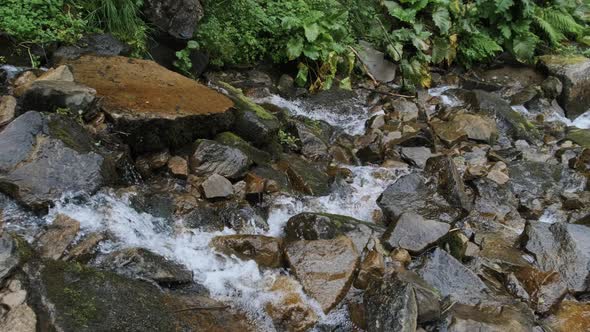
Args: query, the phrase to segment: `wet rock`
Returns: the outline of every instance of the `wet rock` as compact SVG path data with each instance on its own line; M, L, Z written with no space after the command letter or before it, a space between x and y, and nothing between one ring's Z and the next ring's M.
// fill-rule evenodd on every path
M35 112L27 112L10 123L0 134L0 190L10 195L24 205L36 209L44 209L49 202L59 199L64 192L84 192L92 194L105 184L115 181L116 177L112 161L97 151L93 140L81 126L74 121L56 114L47 115Z
M424 168L425 174L436 180L437 192L449 202L453 206L457 208L461 208L467 211L471 209L472 204L470 199L466 192L462 177L459 173L458 168L452 158L448 156L436 156L428 159Z
M234 255L243 260L254 260L259 266L277 268L282 266L282 254L281 241L276 238L260 235L228 235L224 236L217 236L211 240L210 245L214 249L227 255Z
M252 146L247 142L240 137L230 132L224 132L219 134L215 138L215 140L220 143L238 149L248 156L248 158L258 165L266 165L270 163L272 158L268 152L258 149Z
M315 196L321 196L326 195L330 192L330 188L332 180L324 171L321 166L313 164L301 158L294 156L288 156L278 162L278 167L285 172L289 179L290 183L294 189L305 194Z
M210 199L215 198L225 198L234 194L234 190L231 182L224 177L218 174L213 174L207 178L201 185L205 197Z
M197 24L204 14L203 8L199 0L146 0L143 7L143 12L148 21L154 25L159 29L167 33L175 38L187 40L192 38Z
M31 298L37 315L42 317L50 330L73 331L85 332L114 330L129 331L172 331L176 330L197 331L204 328L209 331L250 331L254 330L247 322L244 316L227 309L222 304L205 298L190 295L184 296L169 292L163 292L154 285L143 281L128 278L111 272L103 271L73 263L45 261L41 262L33 261L26 266L25 270L29 283L27 291L32 293ZM212 308L208 310L187 310L196 307Z
M533 100L539 96L539 88L536 86L529 86L522 90L511 96L510 97L510 104L513 105L521 105L525 104L530 101Z
M438 290L442 296L448 296L454 301L465 304L477 304L483 299L487 298L487 288L483 282L471 271L450 255L443 250L437 248L434 252L427 256L424 264L418 271L419 275L428 283Z
M4 126L14 119L17 104L17 100L11 96L7 95L0 97L0 127Z
M452 117L449 121L445 122L439 120L435 120L430 123L437 136L447 144L451 145L465 138L468 138L477 141L481 141L491 143L497 138L497 131L496 122L488 116L465 113L461 113Z
M566 111L568 118L573 120L579 115L587 111L590 100L588 92L590 89L590 59L580 56L569 56L547 55L539 57L540 63L550 74L560 79L563 84L563 91L558 99L560 103Z
M236 179L244 175L252 162L241 150L209 140L198 140L195 149L190 158L190 166L192 173L199 175L209 175L215 173L231 179Z
M296 122L295 125L297 136L301 145L301 152L303 155L311 160L329 160L330 156L327 143L321 138L319 133L316 132L320 129L310 127L305 124L300 122Z
M371 284L364 296L364 302L366 314L367 328L368 331L396 331L411 332L416 331L418 311L415 294L411 285L400 280L394 275L390 274L381 280Z
M390 249L397 248L402 248L407 250L414 254L418 254L439 241L443 237L447 234L450 229L450 224L440 222L433 220L427 220L416 214L410 212L402 214L396 222L391 224L382 239L383 244Z
M249 204L232 200L224 201L211 203L207 202L200 202L191 209L189 213L182 215L183 223L185 227L199 229L206 231L221 231L226 227L233 229L238 233L250 234L268 230L268 223L261 216L256 209L252 208Z
M590 129L569 129L567 135L566 134L566 139L570 140L575 143L585 148L590 149Z
M567 224L559 222L552 224L532 222L527 222L523 236L523 244L525 249L535 256L537 263L542 271L547 272L557 271L560 275L571 291L578 292L588 291L590 288L589 284L590 276L590 227L583 225Z
M19 262L15 240L12 237L8 232L3 232L0 236L0 284L3 284L4 280L11 274L16 267Z
M474 183L477 193L474 206L475 210L483 214L487 214L497 216L501 221L510 213L517 210L518 206L518 199L514 195L508 186L503 186L492 180L485 178L474 180Z
M188 177L189 172L189 168L187 160L179 156L174 156L169 159L167 163L168 170L173 176L178 178L185 179Z
M30 86L21 98L21 110L26 111L33 110L43 112L53 112L60 108L65 108L77 114L81 114L89 110L93 103L96 97L96 90L75 82L46 80L35 80Z
M361 263L359 270L358 276L354 281L354 287L360 289L366 289L370 283L374 280L378 280L384 275L385 265L382 253L376 250L370 250L366 255Z
M441 315L441 298L437 290L428 284L413 271L397 271L397 276L402 283L406 283L412 287L414 292L418 309L417 316L418 323L422 323L435 321L439 319Z
M39 238L37 241L41 257L48 258L56 260L61 258L65 251L75 238L80 228L80 223L76 220L62 214L58 214L55 218L52 223L47 229Z
M152 61L115 57L84 56L78 59L66 61L72 69L76 82L96 89L97 95L102 98L102 108L113 121L118 131L128 133L123 137L136 153L162 150L168 147L177 148L191 143L198 138L211 137L220 132L225 131L232 125L234 118L231 100L221 94L177 73L168 70Z
M582 303L569 300L564 300L555 313L546 319L544 320L544 324L553 331L558 332L587 331L590 327L590 303Z
M559 97L562 93L563 89L563 85L561 81L556 77L552 76L549 76L542 82L541 87L543 94L544 97L550 99L555 99Z
M291 217L288 221L285 227L285 241L309 240L332 239L342 235L347 235L354 242L357 252L361 253L367 244L376 226L350 217L331 214L304 212Z
M481 112L497 120L498 128L499 132L504 133L516 139L523 139L532 142L539 140L541 136L537 128L522 115L511 108L509 104L500 97L494 94L479 90L469 92L467 99L469 103L475 111Z
M266 304L265 309L266 313L271 317L276 328L280 330L292 332L305 332L319 321L317 316L313 309L305 302L301 295L301 286L293 279L287 276L279 276L269 290L280 296L278 300L273 301Z
M61 63L68 60L76 59L87 54L92 54L102 56L115 56L119 55L126 56L131 53L131 47L128 45L120 41L110 34L94 34L85 36L75 45L60 46L53 54L53 63Z
M28 305L23 303L14 308L12 308L0 322L0 331L25 332L32 332L36 331L37 321L37 317L32 309Z
M226 83L220 82L221 87L229 93L229 97L234 101L237 110L233 132L256 145L265 145L275 140L280 127L280 123L276 116L266 110L261 106L256 104L245 96L241 90L237 89Z
M192 272L182 265L176 263L169 260L146 249L140 248L129 248L116 251L101 259L99 266L103 269L109 270L130 278L148 279L164 285L174 285L192 283Z
M346 294L353 280L353 275L359 263L359 255L353 242L345 235L331 240L316 240L310 241L302 240L289 243L286 247L286 257L293 273L301 283L306 293L317 301L326 314L339 303ZM326 264L329 260L330 264Z
M426 164L426 161L433 155L430 149L426 147L401 147L401 153L402 157L416 166L423 169Z
M436 188L431 185L426 183L424 178L419 174L413 173L401 177L393 184L388 187L378 198L377 203L384 213L390 222L396 221L403 212L412 212L422 216L423 218L448 222L453 221L459 217L460 211L450 206L448 202L436 192Z
M567 286L561 279L560 275L557 271L543 272L528 266L523 266L515 270L511 276L513 282L508 285L507 289L521 289L526 292L525 296L518 296L530 302L535 312L544 313L550 310L552 306L560 302L567 291ZM513 294L517 296L518 294Z
M391 103L391 108L393 111L402 122L407 122L418 118L419 114L419 110L417 104L401 98L396 100Z
M500 306L502 307L477 307L461 304L457 304L452 307L449 313L446 321L448 325L443 327L448 331L458 332L463 331L488 331L493 332L516 331L533 331L534 317L520 307Z
M80 262L87 262L94 257L98 250L98 245L106 239L106 235L102 233L90 233L81 240L76 244L71 247L68 251L65 257L68 260L72 260Z
M274 168L270 165L263 166L256 166L249 171L256 176L265 179L266 183L266 190L270 192L292 192L291 184L287 175L283 172Z
M360 60L369 72L376 80L387 83L394 80L396 74L397 66L393 63L385 58L385 54L377 50L369 43L364 41L360 41L360 46L358 51Z

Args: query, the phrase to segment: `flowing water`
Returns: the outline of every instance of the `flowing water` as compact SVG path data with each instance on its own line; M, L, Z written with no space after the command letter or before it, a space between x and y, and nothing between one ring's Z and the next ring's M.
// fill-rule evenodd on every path
M224 301L246 312L258 325L261 330L269 331L274 329L263 309L266 302L277 300L281 295L268 291L276 277L286 272L280 269L260 269L254 261L244 261L216 253L209 246L209 241L215 236L235 233L229 229L219 232L206 232L183 228L181 219L171 226L161 219L135 210L130 203L130 197L117 195L111 190L104 190L90 197L65 197L55 205L44 219L24 213L15 205L5 210L4 215L8 227L18 230L26 235L44 223L49 223L59 213L65 214L79 221L81 225L81 233L106 232L111 235L109 241L101 244L100 250L105 253L125 247L143 247L184 265L193 272L195 281L205 287L213 298ZM353 175L349 181L341 180L333 185L332 194L323 197L279 196L271 204L268 222L270 227L266 234L272 236L281 236L285 224L290 217L301 212L321 212L345 215L366 221L373 220L374 213L379 210L375 201L386 187L408 172L408 169L367 166L349 167ZM316 120L323 120L351 135L364 134L366 120L371 116L361 99L353 99L345 108L340 105L333 107L314 105L302 100L289 101L277 96L272 96L258 102L269 102L287 109L294 115L303 115ZM299 289L302 296L315 310L323 323L342 326L349 324L345 309L337 309L325 316L317 304ZM455 105L456 101L443 93L451 87L443 87L430 90L431 96L440 96L443 103ZM577 122L587 126L590 121L590 115Z

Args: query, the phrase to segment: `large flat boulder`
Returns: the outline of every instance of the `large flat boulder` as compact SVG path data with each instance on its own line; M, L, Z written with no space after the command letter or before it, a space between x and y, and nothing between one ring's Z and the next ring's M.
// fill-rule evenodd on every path
M590 101L590 59L582 56L564 56L546 55L539 58L541 66L546 69L548 73L559 78L563 84L563 89L561 94L558 99L559 103L566 111L566 116L572 120L589 109Z
M97 150L93 140L81 126L72 119L56 114L45 114L31 111L22 115L9 124L0 134L0 191L11 196L22 204L34 209L43 209L52 201L59 199L66 192L78 192L93 193L104 185L112 182L116 177L114 165L111 158Z
M102 107L114 122L118 130L126 133L127 141L136 152L157 151L167 147L176 147L191 143L197 138L211 137L230 128L234 121L233 102L222 94L181 75L165 68L152 61L133 59L119 56L105 57L86 55L74 60L67 61L74 75L75 82L83 84L96 90L98 96L102 98Z

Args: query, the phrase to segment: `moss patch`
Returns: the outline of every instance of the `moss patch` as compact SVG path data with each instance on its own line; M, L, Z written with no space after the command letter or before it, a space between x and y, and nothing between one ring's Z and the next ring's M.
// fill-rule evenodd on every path
M566 137L566 139L570 140L575 143L585 148L590 148L590 129L574 129L569 131Z
M244 95L240 89L234 87L227 83L223 82L218 82L222 87L229 92L231 98L234 102L237 109L241 111L250 111L255 113L260 119L267 120L276 120L278 121L276 117L261 106L255 103Z

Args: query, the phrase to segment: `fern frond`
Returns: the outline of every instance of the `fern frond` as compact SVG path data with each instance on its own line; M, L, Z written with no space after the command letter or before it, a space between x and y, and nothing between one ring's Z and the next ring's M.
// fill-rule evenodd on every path
M545 20L543 16L535 15L534 18L534 22L537 27L549 40L550 44L555 45L559 44L565 37L561 31L556 29L552 24Z
M555 30L559 31L564 34L571 34L576 36L579 35L583 28L580 24L578 24L571 14L549 7L551 8L544 8L542 11L542 16Z
M503 51L503 48L490 36L484 33L477 33L465 37L463 42L459 45L459 53L461 57L461 61L468 66L475 62L486 60L488 59L497 53Z

